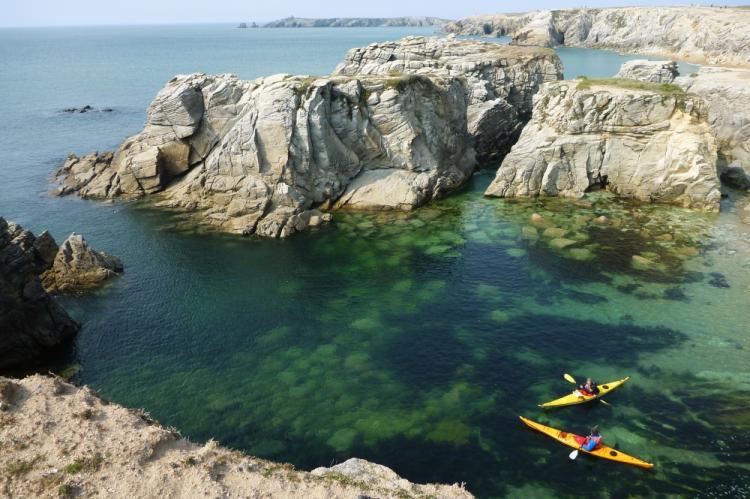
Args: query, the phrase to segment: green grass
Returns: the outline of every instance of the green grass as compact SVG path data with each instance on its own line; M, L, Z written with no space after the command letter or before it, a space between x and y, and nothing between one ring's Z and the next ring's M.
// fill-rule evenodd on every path
M70 498L74 496L76 490L74 486L70 484L63 484L58 487L58 494L60 498Z
M75 461L65 466L62 471L67 474L76 474L85 471L94 471L99 469L104 460L100 453L96 453L95 455L89 458L76 459Z
M621 78L593 79L585 77L581 77L577 87L579 89L586 90L595 85L600 86L607 86L633 90L637 90L648 91L665 95L682 95L686 93L682 88L674 84L664 83L660 84Z
M30 471L33 467L36 462L42 457L37 456L30 460L19 460L9 463L6 467L6 471L9 475L13 476L17 476L24 475Z

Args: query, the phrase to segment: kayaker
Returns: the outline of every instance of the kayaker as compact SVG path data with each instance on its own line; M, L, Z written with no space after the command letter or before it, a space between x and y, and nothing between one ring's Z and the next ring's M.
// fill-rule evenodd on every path
M589 452L597 448L600 444L602 440L602 437L598 430L598 426L594 426L591 430L589 435L584 441L581 445L582 449Z
M583 394L587 396L593 396L599 394L599 389L597 383L592 380L592 378L587 378L587 382L583 385L579 385L579 391Z

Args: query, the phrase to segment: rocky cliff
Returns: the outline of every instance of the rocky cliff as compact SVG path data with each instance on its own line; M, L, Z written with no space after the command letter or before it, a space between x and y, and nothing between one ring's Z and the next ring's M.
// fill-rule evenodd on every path
M39 276L52 265L58 249L53 237L46 231L36 237L30 232L17 225L0 219L0 369L5 369L30 361L62 343L77 332L78 326L43 288Z
M412 209L462 186L476 167L474 143L486 154L492 154L492 144L507 148L528 116L531 95L543 81L560 77L559 58L548 51L449 39L408 38L388 45L389 51L372 46L350 54L334 75L326 78L278 75L247 82L230 75L209 76L202 74L176 76L161 90L149 108L145 130L125 141L116 153L70 158L58 173L61 195L76 191L85 197L102 198L154 196L160 205L195 212L201 220L229 232L283 238L327 219L317 208ZM370 53L389 54L380 69ZM353 54L363 55L355 61Z
M74 233L60 245L51 266L41 275L42 284L46 291L53 293L69 293L86 291L97 287L107 280L123 272L123 264L118 258L103 252L99 252L90 247L87 241L82 235Z
M703 98L708 107L708 121L716 140L719 155L718 167L723 179L741 188L750 188L750 70L710 67L701 67L697 73L679 78L674 82L688 91Z
M127 409L104 401L88 388L77 388L57 378L34 376L21 380L0 379L0 494L6 497L166 497L175 498L220 497L313 498L411 497L470 498L471 494L458 485L418 485L401 478L389 468L362 460L352 459L330 468L320 468L310 472L297 471L291 465L266 461L224 448L211 441L204 445L197 445L183 438L173 429L161 427L144 412Z
M411 27L440 26L449 21L435 17L423 16L396 17L394 18L302 18L291 16L289 17L269 22L262 26L266 28L301 28L324 27Z
M504 197L555 195L579 197L592 188L605 187L622 197L714 211L719 209L720 194L716 166L716 146L708 125L708 112L701 98L684 93L675 85L658 85L625 80L578 80L545 84L535 98L533 117L523 130L519 141L504 160L486 195Z
M468 95L468 121L469 131L475 141L474 146L479 164L494 164L505 155L517 139L521 129L531 116L532 98L542 83L562 79L562 66L557 55L551 50L512 47L489 43L442 38L408 37L396 42L375 43L363 48L351 49L335 70L333 74L354 75L430 74L445 77L460 77L466 80Z
M635 7L592 9L575 9L539 11L520 14L502 14L471 17L443 25L444 31L457 34L494 36L503 35L511 36L513 44L549 46L562 45L611 49L635 53L667 55L703 63L743 66L750 66L750 9L740 8L673 6L675 7Z
M92 249L81 235L73 234L60 247L46 230L37 237L17 224L7 222L0 216L0 369L31 363L38 357L72 337L78 331L78 326L49 294L85 291L100 285L103 281L122 272L123 267L119 259Z
M679 74L676 61L655 61L639 59L628 61L623 63L619 71L615 76L617 78L631 79L651 83L672 83Z

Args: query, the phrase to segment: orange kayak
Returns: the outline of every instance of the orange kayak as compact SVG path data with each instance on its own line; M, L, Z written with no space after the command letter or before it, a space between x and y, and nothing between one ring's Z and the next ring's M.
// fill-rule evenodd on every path
M552 428L519 416L522 421L528 426L554 439L563 444L596 457L648 469L652 468L655 465L623 453L608 446L602 445L591 451L584 450L579 443L579 439L585 438L578 435L566 432Z

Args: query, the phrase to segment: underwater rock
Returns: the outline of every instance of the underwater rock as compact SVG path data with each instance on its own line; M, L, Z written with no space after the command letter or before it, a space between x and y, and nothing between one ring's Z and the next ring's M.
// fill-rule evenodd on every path
M569 239L563 238L556 238L549 241L549 246L556 249L563 249L569 246L573 245L577 243L577 241Z
M650 259L640 255L632 255L631 260L632 258L632 264L633 268L640 270L650 270L655 268L657 264Z
M709 281L709 285L718 288L730 288L730 285L726 277L721 273L715 272L710 273L711 278Z
M37 237L17 224L9 223L0 217L0 353L0 369L21 365L29 366L34 360L75 335L79 326L53 298L43 289L39 277L51 264L57 247L51 236L46 232Z
M44 289L50 293L67 293L85 291L99 286L104 281L123 272L123 264L118 258L102 252L98 252L91 248L83 236L74 233L60 245L51 267L42 274L41 278Z
M543 237L550 238L561 238L565 236L569 232L568 230L556 227L549 227L543 231Z
M562 196L581 198L589 189L601 186L621 197L653 202L667 203L710 211L718 211L721 196L716 168L716 147L708 125L706 107L700 98L678 92L663 92L660 86L644 83L631 84L626 80L581 80L546 83L536 96L532 120L525 127L519 140L505 158L494 180L485 192L488 197Z

